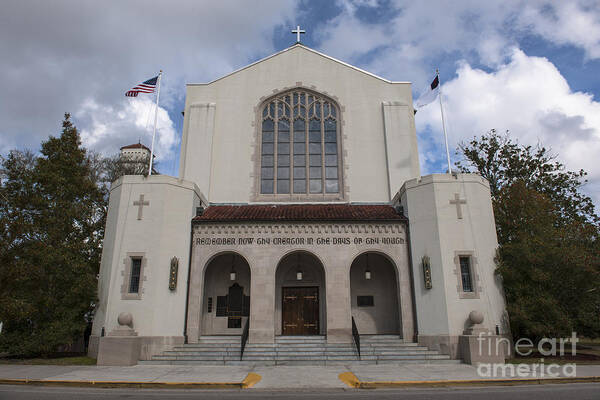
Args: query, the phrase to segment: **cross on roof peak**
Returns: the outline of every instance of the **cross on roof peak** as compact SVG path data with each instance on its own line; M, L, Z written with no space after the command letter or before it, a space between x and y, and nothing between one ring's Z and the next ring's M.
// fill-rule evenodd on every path
M291 31L291 33L295 33L297 36L297 43L300 43L300 34L305 34L306 32L305 30L301 30L299 24L296 29Z

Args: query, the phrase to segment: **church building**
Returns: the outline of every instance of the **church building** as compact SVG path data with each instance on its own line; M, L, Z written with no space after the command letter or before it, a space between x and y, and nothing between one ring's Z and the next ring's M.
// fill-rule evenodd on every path
M187 84L178 178L164 175L124 176L112 183L99 280L98 298L89 350L101 365L125 365L156 361L261 361L282 362L285 344L314 343L320 355L303 361L356 360L386 360L377 350L378 340L401 353L412 346L440 359L473 360L473 337L483 334L499 339L509 334L502 285L494 272L497 241L489 185L480 175L450 173L421 176L410 82L392 82L297 43L288 48L209 83ZM200 357L212 344L214 352L225 351L214 358ZM253 351L273 349L260 359ZM196 351L197 358L185 358Z

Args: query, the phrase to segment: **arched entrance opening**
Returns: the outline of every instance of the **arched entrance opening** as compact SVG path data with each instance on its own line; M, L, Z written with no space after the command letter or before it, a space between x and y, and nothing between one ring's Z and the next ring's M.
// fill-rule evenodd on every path
M244 326L249 316L250 306L250 289L251 275L250 268L246 260L238 254L233 252L228 252L217 255L209 262L204 271L204 287L203 304L201 320L201 335L241 335Z
M322 264L317 257L310 253L303 251L296 251L287 255L279 262L276 272L275 335L326 335L326 313L325 272Z
M400 334L401 324L399 310L398 281L396 268L386 256L375 252L368 252L360 255L354 259L350 269L351 303L351 313L355 321L360 334Z

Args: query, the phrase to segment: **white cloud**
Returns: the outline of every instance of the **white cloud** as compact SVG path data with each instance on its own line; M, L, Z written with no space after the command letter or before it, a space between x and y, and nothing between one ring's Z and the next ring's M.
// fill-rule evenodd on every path
M321 47L327 53L351 62L364 61L363 57L369 57L366 68L391 79L414 81L420 88L429 79L441 56L459 57L494 68L503 63L510 55L510 51L524 34L533 34L558 45L569 44L583 49L588 58L600 58L600 6L597 1L588 0L551 2L540 0L522 0L482 1L478 0L434 1L395 0L388 4L371 3L367 4L351 0L337 0L343 11L324 26L319 32L322 42ZM366 22L359 17L360 6L387 7L387 14L393 16L385 23L374 25Z
M139 139L150 147L153 132L155 103L149 98L141 97L125 99L122 103L115 106L98 104L92 99L88 99L74 116L85 127L80 130L83 143L86 147L91 148L108 155L116 153L121 146L128 144L137 143ZM159 107L157 117L157 129L155 143L155 153L158 161L174 158L178 150L179 136L176 132L174 125L164 107Z
M546 1L540 1L524 4L523 10L518 19L521 25L530 29L541 36L558 44L565 44L577 46L583 48L588 58L600 58L600 3L596 0L585 0L583 1L560 1L551 3Z
M315 38L321 42L320 47L328 54L343 58L351 58L373 50L380 46L384 46L388 41L383 25L373 24L367 24L357 18L356 12L357 6L374 7L379 4L375 1L354 0L356 1L338 2L342 8L342 12L326 24L318 28L315 33Z
M600 103L594 100L592 95L580 92L573 92L565 79L553 64L545 58L528 56L520 49L513 49L510 61L490 73L472 67L467 63L462 63L457 70L457 77L443 85L444 105L448 124L451 147L455 148L459 141L479 136L493 128L499 131L509 130L512 136L524 144L541 144L552 149L570 170L584 169L590 173L590 186L587 190L599 203L600 197L600 171L596 165L600 151ZM439 106L433 104L420 110L416 117L417 130L433 129L434 134L430 137L440 145L442 140Z
M168 109L179 103L185 95L185 83L210 80L246 64L248 60L273 52L272 32L276 26L287 23L295 13L295 0L267 0L242 2L231 0L208 2L177 0L166 2L127 1L79 2L75 4L68 0L38 1L7 0L3 2L0 17L0 71L0 88L0 153L14 147L38 149L39 143L50 134L58 135L63 112L73 113L75 124L86 134L85 142L97 150L114 151L145 133L138 122L143 112L136 108L137 102L128 102L124 95L126 90L157 73L160 68L165 71L161 93L161 106ZM163 126L159 138L162 155L174 155L176 142L171 132L174 121L168 121L168 114L162 109L160 115ZM141 139L149 145L147 135ZM178 117L180 109L171 114Z

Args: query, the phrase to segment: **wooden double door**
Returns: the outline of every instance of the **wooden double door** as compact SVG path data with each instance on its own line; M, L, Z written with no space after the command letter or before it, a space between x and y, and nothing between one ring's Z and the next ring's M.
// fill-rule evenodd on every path
M319 287L283 287L282 300L282 335L317 335L320 333L319 320Z

